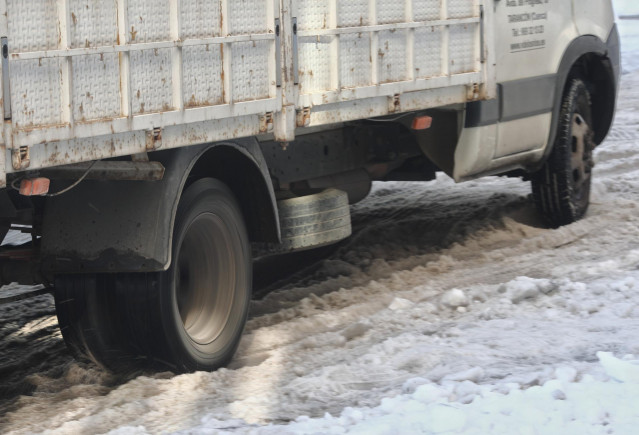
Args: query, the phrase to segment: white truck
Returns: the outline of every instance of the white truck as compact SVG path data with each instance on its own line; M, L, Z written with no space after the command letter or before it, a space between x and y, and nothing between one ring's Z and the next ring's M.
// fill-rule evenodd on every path
M251 242L279 251L293 251L340 241L351 233L349 205L366 197L373 180L429 180L440 170L459 182L486 175L504 174L530 178L538 210L552 227L581 219L588 207L594 147L605 139L614 116L619 74L619 38L609 0L0 0L0 33L2 49L1 92L4 121L0 142L0 236L15 228L31 234L30 244L1 247L0 276L2 283L44 284L52 287L62 336L74 354L118 371L137 366L169 368L177 372L215 369L230 361L241 337L251 297Z

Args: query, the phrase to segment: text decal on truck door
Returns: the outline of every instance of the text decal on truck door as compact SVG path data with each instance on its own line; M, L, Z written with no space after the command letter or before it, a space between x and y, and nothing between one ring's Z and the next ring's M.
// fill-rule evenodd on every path
M512 14L509 10L508 17L508 22L511 32L512 40L510 47L510 52L518 52L542 49L546 47L546 42L545 35L548 16L549 0L509 0L505 3L508 8L512 8Z

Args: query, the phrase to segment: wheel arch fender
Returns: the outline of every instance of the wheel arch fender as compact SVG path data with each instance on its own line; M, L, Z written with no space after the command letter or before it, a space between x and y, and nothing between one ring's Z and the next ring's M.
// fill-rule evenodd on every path
M558 68L550 133L544 159L538 164L539 168L549 155L552 150L556 137L563 96L567 85L572 77L578 77L589 83L593 88L591 92L593 100L593 117L596 144L603 142L611 127L614 118L620 72L619 35L618 30L615 24L606 43L595 35L586 35L576 38L566 49Z
M274 190L267 167L258 142L254 137L245 139L166 150L150 154L150 159L162 163L166 169L162 181L111 181L87 180L63 195L47 199L43 218L41 252L43 274L49 277L59 273L132 272L148 272L165 270L170 267L174 221L182 191L192 182L203 177L217 178L229 186L240 203L251 241L278 242L280 238L279 220Z
M238 199L247 227L250 240L258 242L280 242L280 231L277 204L275 195L266 162L256 139L252 138L235 142L215 144L203 151L191 164L187 179L182 184L183 188L195 180L207 177L218 179L227 185Z

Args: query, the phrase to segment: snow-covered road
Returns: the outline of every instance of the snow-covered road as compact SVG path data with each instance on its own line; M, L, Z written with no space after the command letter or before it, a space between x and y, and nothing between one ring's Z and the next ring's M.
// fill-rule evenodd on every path
M592 205L586 220L554 231L542 227L529 200L529 185L517 179L489 178L456 186L443 175L431 183L377 183L370 197L353 208L355 235L329 254L273 286L267 296L253 302L250 319L237 356L229 368L212 373L112 376L93 366L77 363L68 356L58 331L51 296L45 295L0 307L0 433L156 433L160 432L209 433L390 433L636 433L639 420L639 332L639 72L639 21L623 21L624 74L615 128L598 152Z

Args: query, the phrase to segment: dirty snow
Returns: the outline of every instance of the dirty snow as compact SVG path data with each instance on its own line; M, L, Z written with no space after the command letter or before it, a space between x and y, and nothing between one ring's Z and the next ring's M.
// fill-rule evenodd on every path
M351 433L374 434L409 433L634 434L639 423L639 265L639 66L631 54L639 50L639 21L621 22L624 47L624 74L616 126L598 151L593 200L587 219L555 231L543 228L530 202L528 184L516 179L488 178L457 186L442 175L432 182L376 184L370 197L353 208L355 235L299 272L271 285L263 298L254 301L248 325L237 355L229 368L212 373L111 375L94 366L72 361L62 343L49 294L0 306L0 433L99 433L136 434L165 432L192 433ZM10 295L30 290L13 286Z

